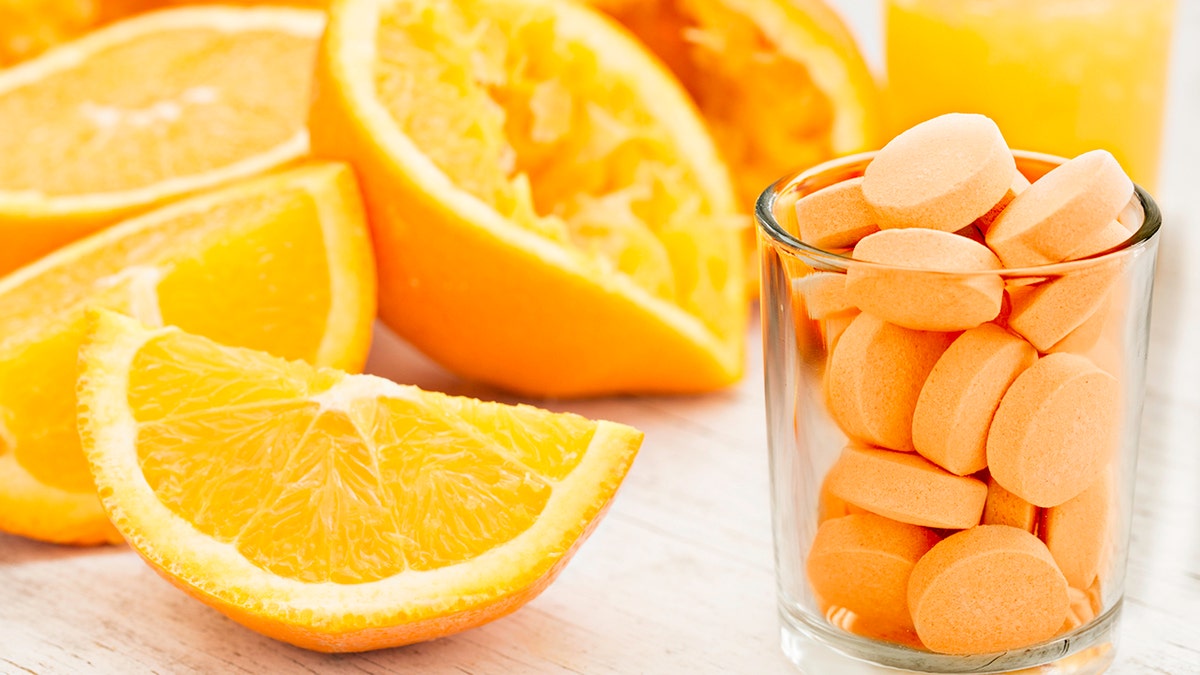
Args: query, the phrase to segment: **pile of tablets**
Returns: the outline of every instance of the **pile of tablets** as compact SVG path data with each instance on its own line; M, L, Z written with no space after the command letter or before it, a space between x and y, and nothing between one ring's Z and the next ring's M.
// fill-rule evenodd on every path
M1122 394L1118 369L1104 364L1095 349L1107 326L1120 325L1121 256L1096 256L1129 240L1141 217L1132 183L1109 153L1096 150L1071 159L1031 183L1021 174L996 124L980 115L952 114L930 120L902 133L876 154L862 175L810 193L795 203L800 236L805 243L828 250L853 249L847 273L819 272L800 278L795 285L805 315L817 321L830 350L824 380L827 410L850 441L824 479L819 528L808 555L807 576L831 621L856 633L951 654L982 654L1029 646L1088 622L1101 610L1100 591L1116 488L1111 467L1119 444ZM1079 260L1046 271L1038 266Z

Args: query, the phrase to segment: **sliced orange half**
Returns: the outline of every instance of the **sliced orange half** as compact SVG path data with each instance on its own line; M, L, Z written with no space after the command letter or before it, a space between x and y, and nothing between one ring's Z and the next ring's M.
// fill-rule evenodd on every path
M760 193L780 177L836 157L879 147L882 126L880 92L854 38L838 14L822 0L588 0L624 24L667 64L695 100L736 180L741 209L749 215ZM747 216L744 236L749 248L751 270L757 270L753 229ZM750 295L757 294L757 274L747 277Z
M80 354L79 431L107 512L133 548L170 581L244 625L281 640L319 651L355 651L395 646L447 635L484 623L519 608L548 585L600 519L633 460L643 435L629 427L521 406L508 406L426 392L371 376L354 376L218 344L174 329L146 330L130 319L109 313L94 315L92 331Z
M316 165L246 182L173 204L76 242L0 280L0 530L48 541L75 543L120 541L100 507L75 429L75 389L77 350L83 336L85 308L97 305L129 313L149 322L176 325L227 343L268 350L279 355L349 369L362 368L367 353L374 310L374 274L368 236L354 178L344 165Z
M833 157L875 148L880 140L882 122L878 87L853 37L839 15L822 0L588 0L630 29L671 68L697 103L737 179L741 204L748 213L762 190L789 171L803 169Z
M324 20L321 12L286 8L204 7L154 12L116 23L0 73L0 246L0 275L59 246L124 217L184 195L271 169L304 156L309 146L304 121L309 98L312 63Z
M726 386L741 376L746 323L742 245L737 232L732 182L698 114L679 85L646 50L602 15L576 3L541 0L346 0L334 3L318 57L316 97L309 120L315 155L350 160L362 179L380 267L381 318L400 335L455 372L526 394L575 396L631 392L699 392Z

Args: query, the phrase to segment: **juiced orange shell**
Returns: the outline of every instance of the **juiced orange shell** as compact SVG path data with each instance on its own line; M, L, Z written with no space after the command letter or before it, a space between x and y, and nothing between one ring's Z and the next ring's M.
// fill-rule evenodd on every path
M918 636L931 651L952 654L985 654L1024 647L1050 638L1060 630L1067 618L1069 602L1067 583L1044 544L1036 537L1024 530L1000 525L983 525L950 536L932 548L914 567L909 584L908 601Z

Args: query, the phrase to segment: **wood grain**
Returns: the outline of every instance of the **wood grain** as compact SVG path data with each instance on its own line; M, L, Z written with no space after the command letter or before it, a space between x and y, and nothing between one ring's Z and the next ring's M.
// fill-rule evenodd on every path
M538 402L546 407L625 422L646 431L646 443L607 519L551 588L516 614L468 633L421 645L358 655L327 656L296 649L249 632L166 584L125 547L76 550L0 535L0 673L144 672L149 673L424 673L470 675L497 673L794 673L779 649L774 594L760 353L754 331L747 378L735 389L707 397ZM1166 218L1155 303L1134 528L1121 642L1112 675L1200 675L1200 261L1200 6L1199 2L1181 2L1161 200ZM504 396L448 375L381 330L369 369L387 377L436 389L504 400ZM855 13L874 11L874 3L844 3Z

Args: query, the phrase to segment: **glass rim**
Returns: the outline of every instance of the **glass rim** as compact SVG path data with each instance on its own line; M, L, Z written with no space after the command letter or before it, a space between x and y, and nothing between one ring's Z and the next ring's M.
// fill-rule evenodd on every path
M1143 212L1142 224L1127 240L1115 246L1078 259L1039 265L992 270L952 271L903 266L855 260L848 255L826 250L805 243L784 228L775 217L774 210L777 200L792 186L801 182L844 167L859 164L865 166L877 151L868 151L829 160L801 171L784 176L767 187L756 201L754 212L758 231L765 235L773 247L785 249L791 254L819 264L826 271L847 270L850 266L888 270L901 270L913 273L940 274L958 276L986 276L1019 277L1060 275L1087 267L1108 259L1117 259L1145 248L1158 233L1162 223L1161 212L1156 202L1140 185L1134 184L1134 193L1141 205ZM1056 165L1066 162L1066 158L1049 154L1020 150L1012 150L1015 159Z

